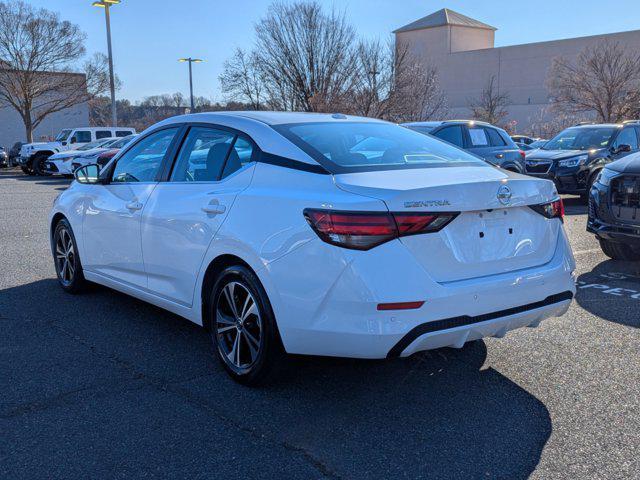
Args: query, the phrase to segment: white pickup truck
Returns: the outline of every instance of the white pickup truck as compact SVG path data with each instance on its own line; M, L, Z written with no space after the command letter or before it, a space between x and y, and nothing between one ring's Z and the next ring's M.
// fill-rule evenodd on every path
M81 127L72 129L65 129L60 132L52 142L37 142L26 144L21 147L18 162L24 173L31 175L47 175L47 169L46 162L51 155L64 151L77 148L88 143L105 138L114 137L124 137L136 133L135 128L125 127Z

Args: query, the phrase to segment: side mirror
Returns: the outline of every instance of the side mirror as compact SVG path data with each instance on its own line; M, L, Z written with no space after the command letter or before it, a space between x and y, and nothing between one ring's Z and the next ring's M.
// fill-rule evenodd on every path
M99 177L100 169L99 165L95 164L91 164L78 168L74 173L74 177L78 183L85 184L96 184L101 183Z
M74 135L72 138L71 136L70 143L72 144L77 143L77 139Z
M623 153L630 152L631 150L631 146L627 144L620 144L615 151L615 153Z

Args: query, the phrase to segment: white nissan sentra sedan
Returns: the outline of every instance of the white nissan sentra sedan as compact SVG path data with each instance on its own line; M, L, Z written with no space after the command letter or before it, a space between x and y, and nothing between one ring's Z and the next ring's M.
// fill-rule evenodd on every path
M458 347L482 337L501 337L511 329L537 326L543 319L564 315L575 292L573 274L575 263L563 227L563 205L552 182L503 171L451 145L391 123L346 115L260 112L199 113L171 118L154 125L125 147L100 172L95 164L78 169L75 182L56 199L50 218L52 250L59 282L64 290L75 293L88 281L99 283L167 309L209 329L216 354L232 378L248 385L263 382L288 353L367 358L403 357L424 350L447 346Z

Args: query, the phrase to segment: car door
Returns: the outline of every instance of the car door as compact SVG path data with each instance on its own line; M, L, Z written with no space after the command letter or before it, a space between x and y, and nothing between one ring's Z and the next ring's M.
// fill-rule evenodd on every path
M633 126L627 126L621 130L611 146L611 155L614 160L617 160L631 153L637 152L639 147L638 142L638 138L636 130ZM623 145L627 145L629 149L623 148L619 148Z
M83 238L84 254L82 260L85 269L137 287L147 288L147 280L143 262L140 234L140 223L143 210L164 168L166 160L180 127L172 127L156 131L146 136L127 149L110 170L110 182L105 185L97 185L92 189L85 208L83 224Z
M227 129L193 125L188 131L166 182L160 182L151 195L142 217L142 247L149 290L162 297L185 306L192 305L195 285L204 256L212 240L231 209L236 196L250 184L255 164L253 160L256 148L248 138Z

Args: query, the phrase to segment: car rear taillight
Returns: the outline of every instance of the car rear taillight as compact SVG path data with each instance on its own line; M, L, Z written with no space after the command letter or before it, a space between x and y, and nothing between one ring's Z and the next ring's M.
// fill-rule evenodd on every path
M563 201L560 197L559 199L549 203L535 205L531 205L530 208L544 216L549 219L554 218L558 218L563 221L564 213L564 206Z
M314 209L304 209L304 216L309 224L322 240L328 243L346 248L361 250L367 250L393 239L403 236L427 233L438 231L456 217L457 213L404 213L333 211Z
M526 156L525 152L523 150L519 150L519 153L522 159L524 160Z

